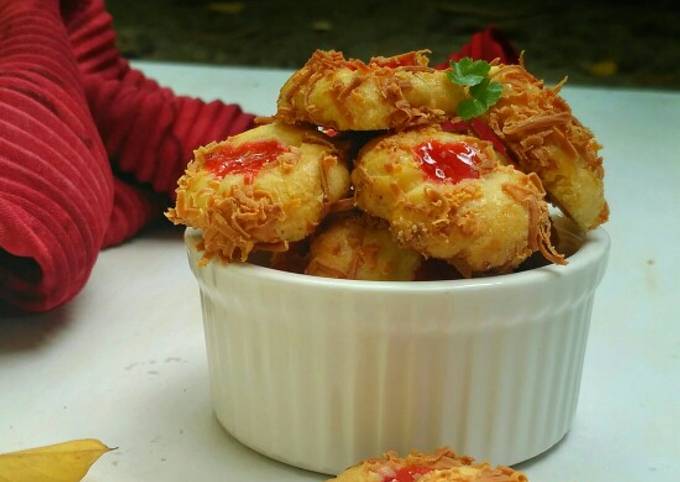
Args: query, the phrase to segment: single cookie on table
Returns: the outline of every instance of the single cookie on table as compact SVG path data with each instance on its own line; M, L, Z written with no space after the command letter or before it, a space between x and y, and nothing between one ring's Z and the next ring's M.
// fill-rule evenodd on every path
M560 86L553 89L547 88L521 65L500 65L490 68L490 78L502 85L503 95L489 111L485 118L489 125L510 150L520 169L525 172L535 172L540 178L552 201L576 222L582 230L593 229L607 220L609 211L604 196L603 178L604 174L602 159L598 153L600 146L591 132L574 117L567 102L558 95Z
M387 223L364 214L354 212L341 215L330 222L319 234L315 235L311 243L307 267L304 273L312 275L343 279L389 281L411 281L415 279L422 261L422 256L410 249L400 246L389 231Z
M282 88L277 103L278 110L276 118L288 123L308 123L338 130L365 131L407 127L441 121L455 114L458 103L464 98L464 90L448 80L446 72L428 67L427 51L412 52L392 57L374 57L367 63L353 59L345 59L341 52L317 50L303 67L292 75Z
M550 244L550 221L541 183L535 174L525 174L511 166L502 166L491 144L476 138L442 131L437 125L380 137L368 143L360 152L352 175L357 205L367 213L387 220L398 241L426 256L446 260L465 276L488 273L510 272L534 252L539 251L550 261L562 264L565 260Z
M342 152L326 137L314 130L284 125L276 122L257 127L221 142L215 142L194 151L194 158L178 182L176 205L165 214L174 224L183 224L202 230L202 238L203 264L214 257L227 262L235 260L245 261L253 249L287 251L289 243L301 240L313 232L334 203L347 195L350 185L349 172Z
M403 458L392 452L388 452L384 457L364 461L348 469L330 481L341 482L528 482L527 476L508 467L493 467L486 463L475 463L473 458L465 456L458 456L452 451L445 449L441 449L433 454L425 454L414 452Z

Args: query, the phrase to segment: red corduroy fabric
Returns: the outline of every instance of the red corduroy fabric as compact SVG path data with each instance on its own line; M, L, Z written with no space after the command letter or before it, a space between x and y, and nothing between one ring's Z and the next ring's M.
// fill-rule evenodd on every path
M252 125L253 116L232 105L178 96L129 66L116 48L112 20L100 0L0 0L0 300L28 311L46 311L68 301L79 292L86 281L101 247L122 243L160 213L195 147L245 130ZM125 181L111 174L124 173Z
M116 46L116 36L110 15L106 10L103 1L79 0L62 0L61 5L62 18L66 27L73 52L86 85L95 82L99 79L118 79L131 70L129 64L120 54ZM152 219L159 216L162 203L160 197L156 195L147 187L132 181L123 181L116 177L114 184L114 206L103 245L105 247L121 243L135 234ZM137 72L140 78L147 82L149 87L157 88L159 84Z
M128 239L132 234L136 233L153 219L158 217L166 203L167 198L153 193L148 190L133 183L127 183L114 176L114 201L109 226L103 241L103 246L111 246L119 244Z
M0 0L0 260L0 298L25 310L42 311L64 303L73 297L86 282L101 246L108 226L113 204L113 180L106 153L88 108L75 59L55 0Z
M85 79L86 91L95 120L115 169L134 176L136 180L147 184L157 192L170 194L175 190L177 178L181 175L195 147L244 131L252 125L253 116L242 112L237 105L226 105L217 101L206 103L190 97L176 97L167 89L160 88L140 90L135 71L129 71L123 78L103 81L88 75Z
M207 104L200 100L184 96L175 96L171 89L160 87L157 82L131 67L121 56L115 45L116 37L111 17L102 0L73 0L62 3L62 12L74 53L82 73L89 104L115 171L132 175L137 183L119 181L114 184L116 195L114 199L115 214L136 205L148 216L143 223L124 223L124 216L112 216L104 246L123 241L135 233L161 210L153 208L159 198L151 192L173 194L176 183L196 147L243 131L251 127L254 116L243 112L237 104L228 105L215 101ZM134 193L134 199L126 199Z

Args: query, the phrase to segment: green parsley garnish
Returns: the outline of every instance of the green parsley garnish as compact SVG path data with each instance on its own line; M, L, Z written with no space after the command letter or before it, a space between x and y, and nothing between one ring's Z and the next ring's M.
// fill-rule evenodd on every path
M490 65L487 61L479 60L474 61L470 58L466 57L458 61L451 61L452 70L448 74L449 80L455 84L468 87L469 98L463 101L459 104L457 114L465 120L477 117L483 114L498 101L502 94L502 87L500 83L490 81L487 76L490 70Z

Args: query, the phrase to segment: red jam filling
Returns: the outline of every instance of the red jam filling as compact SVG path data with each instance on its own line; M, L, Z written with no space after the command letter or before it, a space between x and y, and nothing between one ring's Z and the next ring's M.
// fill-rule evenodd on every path
M480 161L478 156L478 152L471 146L463 142L449 143L443 143L436 140L432 140L421 144L416 147L414 151L417 158L420 162L420 166L427 176L433 180L441 182L445 182L456 183L464 179L479 177L478 165Z
M247 180L251 180L260 170L267 163L274 160L281 154L289 151L289 148L274 140L265 140L261 141L253 141L234 146L228 144L213 151L205 155L205 168L217 177L221 178L229 174L243 174Z
M394 476L388 476L384 477L383 482L414 482L416 475L421 475L430 472L432 469L426 467L418 466L407 466L398 470Z

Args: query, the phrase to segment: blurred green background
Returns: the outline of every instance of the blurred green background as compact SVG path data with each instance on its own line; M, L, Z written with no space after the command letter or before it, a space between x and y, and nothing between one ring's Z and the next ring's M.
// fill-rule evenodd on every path
M343 50L346 55L365 59L374 55L387 55L415 49L429 48L433 51L432 60L438 62L467 41L471 34L491 24L505 33L519 50L525 50L528 68L552 83L568 74L570 83L631 87L680 89L680 9L674 1L655 1L640 3L592 4L582 1L553 3L534 0L498 1L386 1L346 0L330 2L306 0L291 2L266 0L229 2L174 0L108 0L107 4L114 17L121 49L128 58L220 64L294 68L301 66L315 48Z

